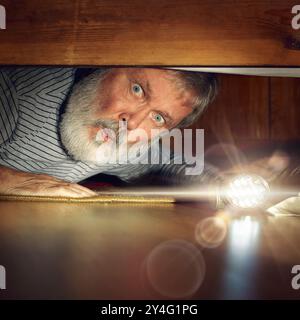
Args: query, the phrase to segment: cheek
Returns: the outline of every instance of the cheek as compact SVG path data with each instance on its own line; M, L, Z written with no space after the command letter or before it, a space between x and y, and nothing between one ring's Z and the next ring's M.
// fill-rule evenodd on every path
M96 104L97 107L95 112L96 114L96 116L100 116L102 114L108 114L112 112L116 103L112 97L108 96L98 97Z
M100 91L97 98L98 102L97 103L98 108L97 113L113 114L124 110L128 108L132 101L130 101L131 98L129 92L127 83L120 79L107 79Z
M144 125L142 125L137 128L133 130L128 130L128 142L131 143L146 141L148 141L151 137L151 130L149 127L145 126L145 123L142 124Z
M136 130L128 131L128 142L133 143L133 142L144 141L150 141L152 137L153 138L154 138L158 135L165 130L168 130L165 128L158 128L154 126L152 121L148 123L145 123L137 129Z
M117 96L113 97L109 96L98 100L97 106L98 106L96 111L95 113L96 117L110 117L114 118L114 116L116 116L120 113L125 111L126 109L128 112L128 107L129 103L128 102L125 98L121 98Z
M147 131L146 133L143 129L140 128L138 129L128 131L128 138L127 142L130 143L134 143L138 142L147 141L149 136L150 135L146 135Z

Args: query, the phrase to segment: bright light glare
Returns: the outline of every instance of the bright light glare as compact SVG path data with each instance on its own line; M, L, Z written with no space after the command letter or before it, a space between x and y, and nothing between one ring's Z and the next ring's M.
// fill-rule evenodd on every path
M234 177L228 184L227 188L225 192L226 197L229 202L234 205L241 208L253 208L257 207L263 203L266 198L269 191L269 187L267 182L261 176L244 174Z

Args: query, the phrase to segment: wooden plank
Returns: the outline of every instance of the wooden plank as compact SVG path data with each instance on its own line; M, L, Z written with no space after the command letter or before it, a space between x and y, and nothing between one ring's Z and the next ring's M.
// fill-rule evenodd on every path
M271 78L271 100L272 104L271 121L271 137L278 140L295 139L300 137L300 79L286 78Z
M0 64L103 65L186 65L300 65L300 32L292 29L291 22L293 16L291 10L295 2L291 0L238 0L148 0L147 2L135 0L124 1L120 0L78 0L74 1L52 0L39 1L35 0L2 0L1 4L5 6L7 13L7 30L0 30Z
M265 77L226 75L219 75L220 85L220 89L217 98L193 127L204 128L206 144L213 142L220 142L233 143L245 140L259 140L268 139L269 135L269 79Z
M220 237L222 230L217 223L208 223L216 213L212 206L186 203L171 205L104 205L94 203L90 205L28 202L0 202L1 221L0 228L0 243L1 263L7 270L7 290L1 290L1 299L91 299L98 300L163 299L186 298L188 291L190 299L299 299L299 290L293 290L291 286L291 267L299 261L300 219L268 217L268 224L263 217L261 210L253 211L250 219L245 221L237 214L223 213L225 233ZM170 286L170 278L177 282L175 286ZM201 221L205 223L205 227L198 228Z

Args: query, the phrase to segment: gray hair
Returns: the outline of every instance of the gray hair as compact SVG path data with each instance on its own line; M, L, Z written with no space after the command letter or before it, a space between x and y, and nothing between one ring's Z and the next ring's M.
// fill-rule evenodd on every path
M197 72L191 71L173 70L169 70L176 78L175 82L180 90L192 90L194 97L192 103L193 111L178 124L177 127L181 128L190 126L192 124L198 119L210 103L214 100L217 95L218 91L218 80L215 74L211 73Z
M193 123L199 118L206 108L215 98L218 92L218 81L216 75L212 73L197 72L191 71L165 69L165 71L169 73L171 81L175 83L179 91L189 90L192 91L194 97L192 103L193 111L179 123L176 127L182 128L190 126ZM98 84L103 81L113 68L100 68L102 69L97 69L92 73L85 77L85 81L81 81L76 85L72 99L82 106L86 104L86 108L81 111L86 113L90 111L90 105L85 103L96 96Z

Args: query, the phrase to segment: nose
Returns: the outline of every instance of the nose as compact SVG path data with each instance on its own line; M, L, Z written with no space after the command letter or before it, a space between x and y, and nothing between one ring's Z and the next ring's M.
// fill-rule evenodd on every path
M127 126L128 130L133 130L138 128L146 117L146 114L142 112L130 113L125 112L121 114L120 113L119 120L122 121L127 122Z
M122 113L121 115L120 113L119 120L124 122L129 120L129 114L127 113Z

